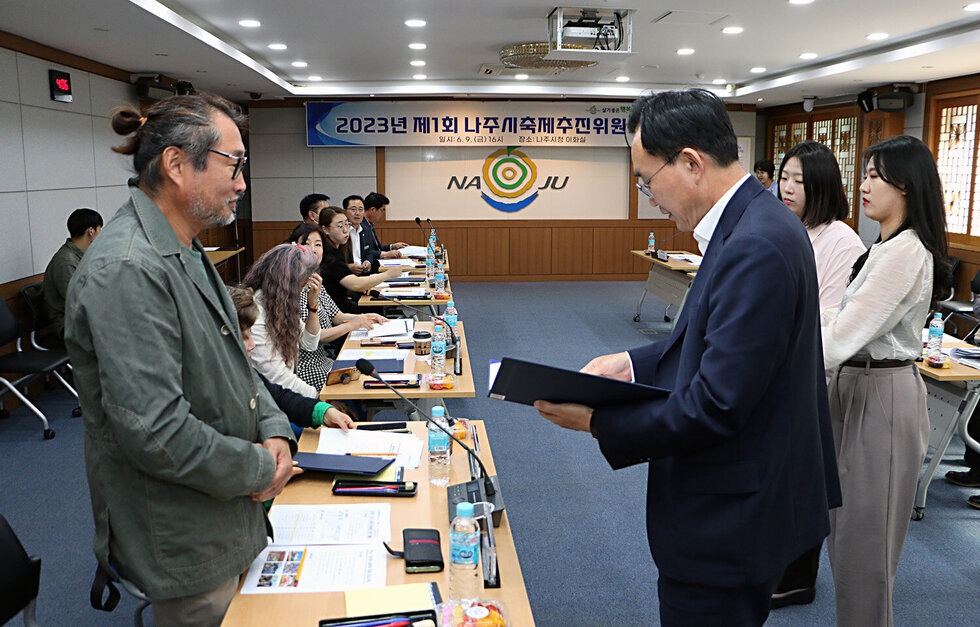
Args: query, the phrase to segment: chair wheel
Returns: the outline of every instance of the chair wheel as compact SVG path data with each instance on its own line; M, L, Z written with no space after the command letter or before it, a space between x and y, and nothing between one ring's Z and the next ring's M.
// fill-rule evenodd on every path
M923 519L925 514L924 508L914 507L912 512L911 519L915 521L919 521Z
M79 417L82 415L82 411L79 405L73 409L71 413L72 417Z
M641 318L640 314L636 314L633 318L633 321L636 322L640 322Z
M669 323L671 320L671 318L669 316L665 315L664 317L664 321L665 323Z
M44 432L44 439L47 440L53 439L56 435L54 430L52 429L45 429Z

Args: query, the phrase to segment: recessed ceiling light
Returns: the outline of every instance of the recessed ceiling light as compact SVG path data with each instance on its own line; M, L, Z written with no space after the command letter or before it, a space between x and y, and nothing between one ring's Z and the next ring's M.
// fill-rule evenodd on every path
M757 97L757 102L761 102L765 100L761 97L759 97L758 99Z
M292 66L298 68L304 68L308 66L308 63L304 61L295 61L291 63Z
M369 97L375 97L375 94L371 93L373 94L369 94Z
M812 3L815 0L789 0L790 5L791 4L798 5L803 5Z
M414 67L423 67L427 64L424 60L412 60L411 62L410 60L410 65Z
M975 12L980 11L980 3L972 3L963 7L963 10L966 11L971 12Z
M282 43L272 43L268 45L268 48L274 50L285 50L287 49L287 45Z
M872 41L878 41L886 39L890 36L886 33L879 32L875 33L867 34L866 39Z
M258 20L250 19L243 19L238 22L240 26L247 28L256 28L261 26L261 24Z
M717 78L719 79L715 79L711 82L715 85L722 85L727 83L726 79L722 78Z
M767 71L767 68L759 66L757 66L750 69L750 72L758 74L759 73L763 73Z
M682 48L676 50L676 54L683 56L690 55L694 54L695 50L691 48Z
M799 58L805 60L811 60L817 58L818 54L811 52L806 52L799 55Z
M414 43L410 43L408 47L411 49L416 50L423 50L427 47L425 43L416 42Z
M526 80L530 77L526 74L517 74L513 77L517 80Z
M627 82L631 79L630 78L629 76L621 75L622 76L618 76L614 79L618 82Z
M427 78L428 77L424 74L415 74L414 76L413 74L413 79L418 80L423 80Z
M744 28L740 26L727 26L722 29L723 34L741 34L744 30Z
M317 75L312 75L308 77L309 82L310 81L321 81L323 80L321 76Z
M932 69L935 67L932 65L923 65L922 64L921 69Z
M419 19L411 19L404 22L406 26L414 28L418 28L426 26L426 21Z

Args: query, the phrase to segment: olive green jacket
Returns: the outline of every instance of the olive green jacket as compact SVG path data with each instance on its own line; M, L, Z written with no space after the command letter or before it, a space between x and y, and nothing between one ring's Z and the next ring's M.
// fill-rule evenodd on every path
M63 334L64 324L66 295L69 282L82 258L84 253L68 238L51 259L44 273L43 285L44 303L53 327L60 338Z
M204 264L218 291L208 280L154 202L138 188L130 187L131 197L108 223L87 251L68 287L66 339L84 417L86 466L95 523L94 551L102 566L113 566L123 578L133 581L152 599L174 598L209 591L245 570L267 541L263 506L248 496L269 487L276 467L271 453L255 444L274 437L286 438L295 452L295 439L286 419L251 368L240 334L235 310L210 260ZM193 247L203 253L200 242L194 238Z

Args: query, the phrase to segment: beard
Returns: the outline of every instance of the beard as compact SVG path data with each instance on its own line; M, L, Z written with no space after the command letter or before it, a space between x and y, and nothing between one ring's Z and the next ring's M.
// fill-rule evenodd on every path
M188 208L192 216L193 216L204 224L204 228L211 228L219 226L225 226L232 223L236 219L237 202L242 198L239 194L233 199L227 199L225 205L234 202L233 208L230 215L226 216L222 215L222 207L217 209L209 209L202 197L198 196L192 199Z

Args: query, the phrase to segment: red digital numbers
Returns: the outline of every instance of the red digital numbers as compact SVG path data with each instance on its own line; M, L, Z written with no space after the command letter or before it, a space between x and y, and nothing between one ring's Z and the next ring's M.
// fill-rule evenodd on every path
M70 91L70 87L69 80L64 78L59 78L54 80L57 88L58 89L65 92Z

